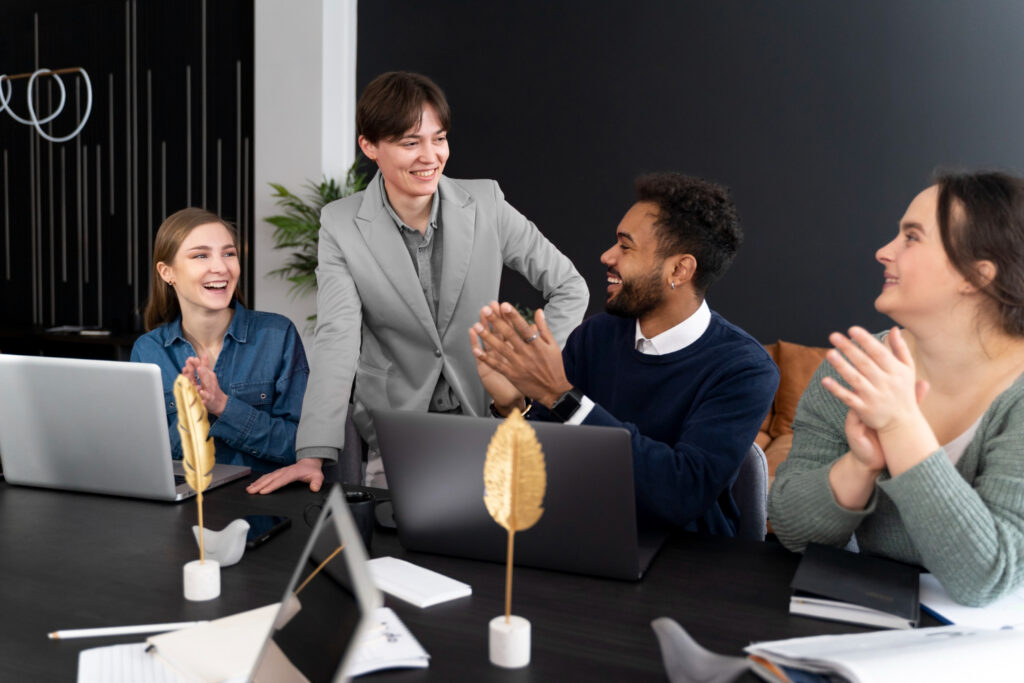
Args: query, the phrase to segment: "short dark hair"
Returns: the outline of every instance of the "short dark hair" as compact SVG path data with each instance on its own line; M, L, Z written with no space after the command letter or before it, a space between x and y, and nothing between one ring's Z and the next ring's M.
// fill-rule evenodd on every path
M367 85L357 103L356 116L357 134L363 136L370 142L375 144L382 140L391 141L398 139L411 129L418 129L424 105L431 104L444 130L449 131L451 127L451 112L444 93L431 79L418 73L395 71L382 74Z
M652 202L660 208L658 220L659 256L667 257L678 254L692 254L698 263L692 284L700 295L726 271L742 242L743 236L736 210L725 187L698 178L671 172L645 174L635 181L638 201Z
M955 173L941 172L935 175L939 192L937 216L943 247L952 266L973 285L986 295L993 304L997 321L1007 334L1024 337L1024 179L999 172ZM987 282L977 267L978 261L991 261L996 267L995 277Z

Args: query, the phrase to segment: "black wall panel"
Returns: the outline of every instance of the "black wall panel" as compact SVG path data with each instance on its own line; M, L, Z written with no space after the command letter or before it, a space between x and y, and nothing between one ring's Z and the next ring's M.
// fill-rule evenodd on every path
M730 272L708 292L710 304L766 343L778 338L823 346L828 332L857 322L879 330L889 322L872 309L883 275L873 252L892 237L905 207L938 167L993 167L1019 171L1024 164L1024 89L1018 76L1024 63L1024 3L1009 1L907 0L842 3L807 0L680 2L639 0L490 3L377 0L359 5L358 88L383 71L402 68L430 74L446 91L455 112L447 174L454 177L490 177L499 180L510 202L534 220L574 261L592 288L592 313L604 305L604 271L597 258L612 243L615 225L633 201L632 180L644 171L676 169L730 185L744 221L747 239ZM523 282L510 277L503 286L503 296L533 305L537 301Z
M243 244L243 285L251 296L252 172L253 0L29 0L5 3L0 28L0 73L13 75L45 68L84 67L92 83L93 109L81 134L65 143L52 143L0 111L0 302L3 327L70 325L96 325L119 331L135 330L148 295L153 235L165 216L187 205L203 206L238 224ZM42 128L56 137L72 132L85 110L86 92L81 76L63 76L70 97L65 112ZM40 78L35 93L40 112L52 111L60 92L52 78ZM27 118L27 78L3 83L12 87L10 105L21 118Z

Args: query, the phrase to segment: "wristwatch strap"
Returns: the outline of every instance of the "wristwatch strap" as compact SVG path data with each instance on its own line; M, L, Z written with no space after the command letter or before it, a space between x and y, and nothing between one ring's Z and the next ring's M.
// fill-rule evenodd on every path
M551 409L551 413L560 421L564 423L569 420L579 407L583 398L583 392L574 387L563 394L556 400Z

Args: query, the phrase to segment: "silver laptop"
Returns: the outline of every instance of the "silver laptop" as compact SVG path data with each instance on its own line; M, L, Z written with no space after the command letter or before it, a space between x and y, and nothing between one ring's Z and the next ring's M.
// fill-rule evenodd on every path
M177 502L195 494L185 483L181 464L171 459L171 455L160 368L150 364L0 354L0 458L7 483ZM250 467L216 464L210 488L249 475Z
M383 604L382 596L372 581L366 562L366 552L338 484L331 491L284 594L278 614L249 678L257 683L294 683L314 681L346 681L356 648L352 645L364 642L364 634L375 618L375 610Z
M635 580L641 577L667 536L664 531L638 530L635 505L630 434L625 429L531 422L544 453L548 476L543 515L534 527L516 534L514 564L614 578ZM504 562L507 542L506 531L491 518L484 505L483 467L489 442L500 421L495 419L396 411L372 412L392 501L400 542L409 550Z

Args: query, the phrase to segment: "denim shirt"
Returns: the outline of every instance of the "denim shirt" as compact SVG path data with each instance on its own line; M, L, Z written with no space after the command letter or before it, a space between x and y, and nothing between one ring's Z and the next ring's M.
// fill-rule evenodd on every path
M235 301L233 319L224 337L222 348L214 368L220 388L229 398L220 417L210 415L210 434L214 439L217 462L249 466L256 472L266 472L295 462L295 438L309 371L302 343L294 326L286 317L272 313L251 311ZM175 459L181 459L182 455L173 385L189 357L197 355L192 346L184 337L180 318L163 325L138 338L133 347L130 361L157 364L161 370L172 454Z

